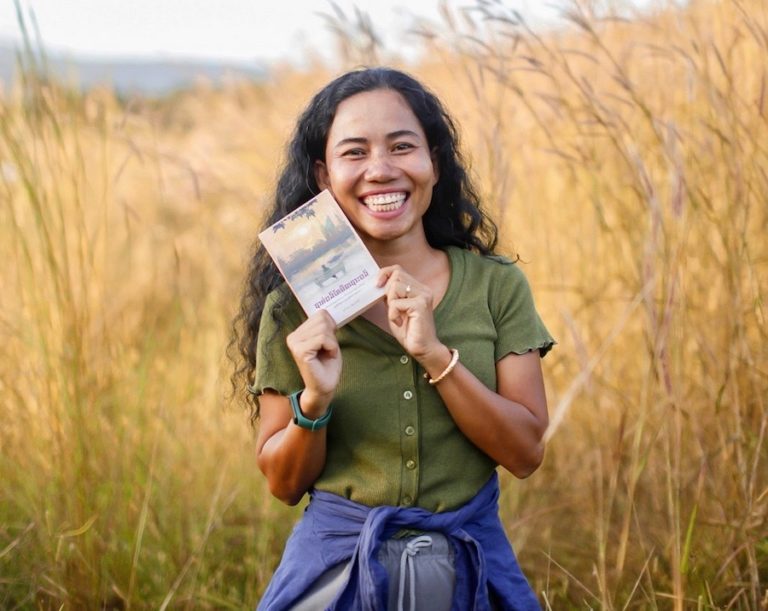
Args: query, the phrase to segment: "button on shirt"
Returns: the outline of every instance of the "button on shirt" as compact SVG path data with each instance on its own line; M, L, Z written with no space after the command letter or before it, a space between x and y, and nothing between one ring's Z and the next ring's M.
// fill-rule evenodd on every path
M342 375L333 400L334 413L327 429L326 465L314 487L369 505L418 506L433 512L450 510L469 501L488 480L497 465L459 431L434 386L428 384L418 363L407 355L393 336L360 316L337 331L343 359ZM543 356L554 343L535 310L528 283L517 265L498 257L485 257L450 246L446 249L451 266L451 277L445 295L434 311L435 323L439 338L446 346L459 349L462 363L489 388L496 389L495 363L506 355L539 349ZM287 395L305 386L285 344L285 337L306 318L294 298L286 294L287 304L279 314L281 325L277 330L271 312L281 288L268 296L260 329L254 390L258 393L270 388Z

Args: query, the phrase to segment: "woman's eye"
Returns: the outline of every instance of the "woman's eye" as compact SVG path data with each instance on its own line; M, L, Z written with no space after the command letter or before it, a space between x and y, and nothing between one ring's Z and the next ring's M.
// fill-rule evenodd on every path
M404 142L402 143L398 143L392 148L396 152L402 152L410 150L416 147L410 143Z
M362 149L356 148L354 149L350 149L342 153L342 156L347 157L358 157L363 156L366 152Z

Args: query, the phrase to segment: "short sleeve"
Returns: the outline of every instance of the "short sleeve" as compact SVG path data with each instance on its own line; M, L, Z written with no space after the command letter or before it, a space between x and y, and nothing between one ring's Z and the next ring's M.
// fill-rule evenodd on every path
M259 396L266 389L272 389L284 395L288 395L302 388L304 384L294 360L287 347L286 338L302 321L303 314L296 300L291 295L285 306L276 311L279 294L285 288L278 288L267 296L260 323L257 345L255 377L251 392ZM275 310L277 315L273 316Z
M491 294L491 310L496 327L497 337L495 348L495 357L496 361L511 353L522 354L538 349L542 358L556 343L549 333L537 312L528 280L518 265L502 257L494 257L497 266L495 270Z

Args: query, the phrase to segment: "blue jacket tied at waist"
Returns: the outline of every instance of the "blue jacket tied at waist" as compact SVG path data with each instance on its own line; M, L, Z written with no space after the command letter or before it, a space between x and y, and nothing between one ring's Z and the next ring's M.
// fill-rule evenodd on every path
M495 473L471 501L454 511L441 513L432 513L424 509L383 506L372 508L323 491L314 491L304 515L287 541L283 557L258 607L262 611L288 610L327 569L352 559L352 568L348 581L329 608L335 610L386 611L388 577L385 569L375 558L381 543L403 528L442 532L452 543L455 554L456 581L452 606L453 611L490 611L489 590L494 594L496 606L506 611L540 611L540 606L520 568L498 517L499 477Z

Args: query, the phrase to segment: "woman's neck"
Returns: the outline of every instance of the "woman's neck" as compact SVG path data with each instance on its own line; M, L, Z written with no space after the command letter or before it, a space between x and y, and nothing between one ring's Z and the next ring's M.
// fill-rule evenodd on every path
M425 237L421 239L401 239L382 242L376 241L370 241L366 245L379 266L384 267L395 265L401 266L407 273L420 280L430 276L432 266L442 260L445 256L443 252L430 246Z

